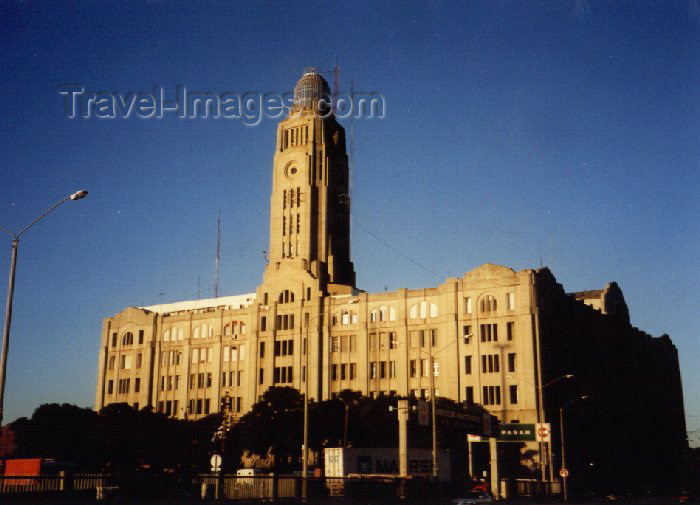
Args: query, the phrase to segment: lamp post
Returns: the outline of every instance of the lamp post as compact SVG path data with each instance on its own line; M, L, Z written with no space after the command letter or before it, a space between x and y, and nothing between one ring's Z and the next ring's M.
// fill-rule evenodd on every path
M565 379L570 379L574 378L574 374L566 374L551 380L542 386L541 386L522 379L521 380L535 386L539 400L538 403L538 410L537 415L539 423L546 423L545 418L542 398L544 389L555 383ZM551 449L551 441L548 445L547 457L549 469L549 476L551 482L553 479L552 458ZM543 451L540 449L540 460L542 476L542 481L544 481L546 472L545 468ZM513 379L517 378L507 374L506 378ZM539 442L540 448L545 442Z
M9 344L11 322L15 276L16 262L20 237L35 224L46 216L63 203L69 200L78 200L87 196L88 192L84 190L79 190L56 203L19 232L15 233L1 226L0 229L9 234L12 238L12 249L6 308L2 345L2 357L0 360L0 426L2 426L4 407L4 396L6 367Z
M564 501L568 501L567 486L567 477L568 473L566 471L565 446L564 425L564 419L563 412L566 407L580 400L584 400L589 398L587 394L574 399L567 402L560 407L559 412L560 431L561 449L562 471L561 475L562 477L563 485Z
M345 305L358 304L360 299L355 298L322 312L308 321L305 321L305 329L306 335L304 345L305 362L304 383L304 399L303 422L302 470L302 499L306 501L307 495L307 480L308 458L309 404L309 346L309 327L312 322L326 315L330 315Z

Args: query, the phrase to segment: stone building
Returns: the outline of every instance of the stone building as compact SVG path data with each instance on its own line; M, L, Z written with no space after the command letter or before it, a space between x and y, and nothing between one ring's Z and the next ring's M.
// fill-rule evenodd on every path
M600 428L633 422L641 432L666 415L667 444L683 445L685 437L681 388L676 349L668 337L654 338L632 327L621 290L613 282L603 290L566 294L547 268L517 271L488 263L434 287L368 294L357 289L349 249L349 209L348 166L344 130L319 100L329 92L321 75L307 71L295 86L295 108L278 126L272 180L269 262L255 293L142 307L129 307L104 321L99 358L96 409L120 401L180 418L196 419L218 411L222 395L231 395L235 412L242 416L270 385L293 386L314 399L326 399L346 388L368 395L431 396L431 368L435 395L484 406L504 423L536 423L541 400L545 419L556 425L559 405L576 395L590 394L590 404L574 409L586 419L598 419L587 432L594 441ZM540 388L569 373L576 377ZM638 415L645 406L655 412L653 417ZM614 429L608 443L616 443Z

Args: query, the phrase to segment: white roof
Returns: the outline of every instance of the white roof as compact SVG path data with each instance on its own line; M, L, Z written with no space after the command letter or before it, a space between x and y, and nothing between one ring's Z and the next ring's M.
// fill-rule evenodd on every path
M184 301L140 307L139 308L153 312L160 313L167 313L212 308L236 309L246 307L250 305L255 301L256 293L250 293L241 295L227 296L215 298Z

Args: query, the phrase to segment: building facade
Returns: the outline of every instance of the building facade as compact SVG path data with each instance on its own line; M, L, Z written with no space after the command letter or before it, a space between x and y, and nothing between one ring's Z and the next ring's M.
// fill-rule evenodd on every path
M270 386L292 386L320 401L348 388L365 394L428 397L433 394L462 402L482 404L503 423L531 423L556 420L560 404L571 394L574 382L579 391L606 400L602 409L629 404L629 391L615 389L639 380L653 390L671 392L663 409L673 413L675 444L682 429L682 400L676 350L668 338L654 338L632 327L622 293L614 282L602 290L567 295L547 268L517 271L489 263L434 287L372 294L356 289L354 265L350 260L348 164L344 131L320 100L328 94L328 86L319 74L307 71L295 86L295 108L278 126L272 181L269 260L256 293L143 307L129 307L103 322L95 408L125 402L137 408L147 407L177 418L196 419L218 411L222 395L232 396L235 413L243 415ZM568 373L577 378L543 386ZM631 358L644 355L644 365Z

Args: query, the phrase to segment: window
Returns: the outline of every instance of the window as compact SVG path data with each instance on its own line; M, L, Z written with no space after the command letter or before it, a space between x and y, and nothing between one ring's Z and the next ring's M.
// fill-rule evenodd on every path
M517 404L518 402L518 386L516 385L510 385L509 387L510 401L511 404Z
M474 393L473 386L467 386L465 390L465 399L466 403L470 406L474 404Z
M213 337L214 333L214 328L210 325L206 323L201 325L194 328L193 337L195 339L204 338L208 338Z
M142 353L138 353L136 356L136 361L135 368L140 369L142 366Z
M509 341L513 340L515 334L514 327L514 322L507 322L507 340Z
M481 299L480 306L480 312L485 313L495 312L497 309L497 302L495 297L491 295L487 295Z
M138 344L143 344L144 338L144 330L139 330L138 337Z
M126 345L132 345L133 343L133 333L129 331L126 331L122 336L122 340L121 342L123 346Z
M259 384L263 384L264 382L264 370L265 369L261 368L259 370Z
M370 333L369 336L369 350L372 351L377 350L377 334L375 333Z
M463 328L463 343L465 344L469 344L472 335L471 332L471 325L464 325Z
M261 320L260 325L261 331L266 331L266 316L261 316Z
M260 342L259 345L259 356L260 358L264 358L265 354L265 342Z
M472 301L471 297L466 297L464 300L465 309L465 313L468 314L472 314Z
M409 319L424 319L428 317L432 318L437 317L438 313L438 308L436 304L425 301L422 301L411 306L409 310Z
M129 393L130 385L130 379L126 378L128 379L119 379L118 384L118 393L123 394Z
M465 356L464 357L464 364L465 374L472 374L472 357L471 355L467 355Z
M108 364L108 370L112 370L114 369L116 357L115 356L111 356L109 359Z
M396 377L396 361L390 361L389 364L389 378L393 378L392 379Z
M356 367L357 369L356 363L350 363L349 366L349 376L350 380L352 380L356 379Z
M295 298L294 294L295 293L289 290L284 290L279 294L278 299L278 303L280 304L293 303ZM290 221L290 233L291 231L292 224L290 219ZM283 229L285 228L283 225Z
M282 383L285 384L292 383L292 366L283 366L281 367L275 367L273 371L273 383L278 384Z
M492 324L480 324L480 339L482 342L493 341L498 341L498 326L496 322Z
M131 355L121 355L120 358L120 369L124 370L128 370L131 369L131 363L132 359Z
M134 383L134 391L135 393L139 393L140 391L140 378L136 377Z
M371 362L370 365L370 379L376 379L378 374L377 363L378 362Z
M390 332L389 335L389 348L392 349L397 349L398 347L398 340L397 336L395 332Z
M347 364L341 364L340 367L340 379L342 380L346 380L347 376Z
M482 373L496 373L500 371L499 355L495 354L490 355L481 355L482 365Z
M113 333L112 336L112 347L116 347L117 343L117 333Z
M379 362L379 378L383 379L386 378L387 366L386 367L387 363L386 361L383 361Z
M501 405L500 386L483 386L482 391L483 394L482 399L482 405Z
M417 375L417 360L410 360L409 367L409 371L410 377L416 377Z
M332 364L331 367L331 379L332 381L336 381L338 378L338 365L336 364Z
M436 360L438 359L433 359L433 375L435 376L439 376L439 362Z
M113 394L113 380L109 380L107 386L107 394Z
M516 354L514 353L510 353L508 354L508 358L507 371L510 372L515 372L516 370Z
M507 298L508 310L515 310L515 294L511 292L510 292L508 293L507 294Z
M355 352L356 350L356 336L354 335L350 335L349 338L349 351L351 352Z
M339 352L340 350L340 339L338 336L334 336L332 337L331 338L331 352Z
M420 360L421 366L421 376L425 377L429 377L429 373L428 360L426 359L422 359Z

